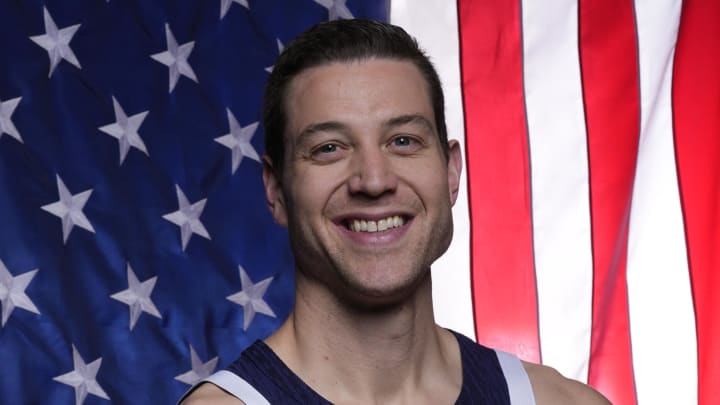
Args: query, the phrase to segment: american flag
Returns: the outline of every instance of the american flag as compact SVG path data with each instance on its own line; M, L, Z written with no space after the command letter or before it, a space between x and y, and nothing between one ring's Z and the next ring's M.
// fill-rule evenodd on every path
M289 312L292 302L292 264L285 231L273 225L264 203L257 156L263 152L259 104L265 78L283 44L316 21L353 16L386 19L406 27L429 52L441 73L448 103L447 118L451 136L465 140L467 186L454 210L456 236L449 252L433 267L435 308L439 322L488 344L552 366L567 376L592 384L617 404L713 404L720 395L720 343L719 298L712 293L720 284L720 85L720 3L714 0L595 0L449 1L227 0L149 2L112 0L0 1L0 298L3 302L0 335L0 403L171 403L196 380L230 363L254 339L268 335Z
M377 1L170 0L166 1L96 0L0 1L0 298L3 306L0 332L0 404L173 403L192 383L234 360L243 347L273 331L289 313L293 300L293 268L285 230L275 225L265 205L259 157L264 151L260 109L263 85L282 45L319 20L358 17L387 19L387 4Z

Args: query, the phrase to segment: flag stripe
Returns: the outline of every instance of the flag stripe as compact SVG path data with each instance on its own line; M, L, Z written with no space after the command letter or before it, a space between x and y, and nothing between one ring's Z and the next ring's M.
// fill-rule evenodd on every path
M524 40L524 76L529 135L535 261L537 274L540 339L543 360L557 368L564 375L586 382L589 355L592 305L592 269L587 148L578 52L577 19L577 0L556 1L552 8L543 0L523 1L522 16Z
M666 403L689 404L696 403L696 347L694 318L676 173L675 169L671 113L671 85L674 47L678 30L681 3L677 0L645 1L637 0L635 4L637 22L641 97L641 130L640 147L630 220L627 273L631 333L638 402L642 404ZM672 364L672 372L658 365L659 358L665 364Z
M713 0L684 0L674 66L673 103L676 155L686 234L697 325L699 405L715 404L720 395L720 335L720 324L717 311L720 306L720 296L714 290L720 283L720 232L720 171L718 167L720 160L720 58L720 26L717 21L720 11L720 2Z
M540 361L535 278L533 268L532 235L530 206L529 161L523 100L522 65L522 46L519 2L477 2L460 0L458 4L460 39L460 55L465 113L469 206L470 204L472 284L476 330L478 342L516 353L526 360Z
M639 134L639 92L635 22L632 4L622 0L582 0L579 4L579 24L580 54L587 129L593 239L593 321L588 382L603 392L615 404L636 404L630 344L626 278L627 236Z
M689 3L702 9L706 22L695 23L699 16L682 16L693 35L681 31L680 43L687 47L684 67L672 65L680 7L678 1L622 3L591 0L553 4L550 12L528 1L503 5L458 1L461 48L460 53L465 111L472 227L473 294L478 341L540 359L538 341L527 338L538 326L533 248L538 251L537 278L542 285L544 268L540 247L554 251L552 260L562 264L564 256L580 255L587 260L577 268L590 275L592 304L555 305L560 318L574 309L592 319L590 339L564 348L571 355L559 360L580 365L589 358L588 380L615 403L694 403L697 395L697 366L694 318L687 259L689 253L700 337L700 391L716 399L706 381L717 380L717 346L711 346L716 328L710 314L718 305L708 294L718 281L709 270L719 267L711 248L717 246L717 163L717 122L706 117L717 117L718 83L708 77L718 71L709 41L718 35L708 27L717 10L697 1ZM553 174L560 184L575 176L581 186L575 190L576 218L588 217L568 226L564 210L557 210L553 225L581 233L583 248L574 248L563 240L547 241L540 227L542 213L529 210L544 205L542 170L535 166L549 155L538 155L545 145L533 143L537 122L552 121L553 114L580 124L578 144L586 136L587 145L574 165L580 171ZM574 40L533 40L527 25L537 19L541 37L552 39L558 30L579 38L574 47L566 45ZM673 149L669 85L674 79L677 150ZM540 60L549 56L558 60L543 61L539 84L531 83L533 58ZM552 358L543 339L543 362L575 377ZM677 177L682 187L682 207L688 215L685 224L690 253L686 252ZM567 167L567 143L551 155L561 167ZM575 100L570 109L558 102L532 102L532 97L544 100ZM561 81L556 66L577 66ZM440 297L435 307L454 300L452 294ZM672 374L657 366L659 359L672 367ZM528 105L529 136L525 124L524 103ZM543 143L560 136L554 133L542 138ZM540 300L540 321L547 319ZM454 219L466 220L456 209ZM529 351L527 341L534 343L535 352ZM674 166L674 155L678 155L678 173ZM444 268L434 268L435 275L444 273ZM564 290L559 299L569 302ZM590 328L587 319L578 327ZM539 17L545 11L550 21ZM527 99L517 94L524 89Z

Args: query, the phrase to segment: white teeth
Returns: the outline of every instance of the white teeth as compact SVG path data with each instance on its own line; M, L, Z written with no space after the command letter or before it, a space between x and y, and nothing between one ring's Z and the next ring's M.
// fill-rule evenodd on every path
M369 233L379 232L402 226L406 222L399 216L390 216L392 217L385 218L378 221L366 220L358 219L349 221L349 227L351 231L356 232L371 232Z
M373 232L377 232L378 229L377 222L373 221L368 221L367 226L367 231L373 233Z

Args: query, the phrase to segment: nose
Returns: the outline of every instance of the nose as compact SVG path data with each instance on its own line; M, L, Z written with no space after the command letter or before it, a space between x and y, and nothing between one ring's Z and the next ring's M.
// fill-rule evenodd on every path
M396 191L398 180L390 156L378 147L366 147L356 149L353 153L351 167L352 173L348 181L349 191L353 194L363 194L370 197L378 197L386 193Z

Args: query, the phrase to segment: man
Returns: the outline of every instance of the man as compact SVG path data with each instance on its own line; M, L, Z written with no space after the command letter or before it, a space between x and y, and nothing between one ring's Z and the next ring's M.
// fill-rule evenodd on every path
M458 141L447 139L442 91L436 72L414 40L398 27L370 21L348 20L320 24L297 38L283 52L273 70L266 89L264 111L267 155L264 159L263 177L269 209L279 225L287 226L296 264L296 300L294 310L275 334L245 350L238 361L196 388L183 404L293 403L312 404L473 404L534 403L543 404L608 404L600 394L581 384L566 379L547 367L520 362L516 357L479 346L468 339L436 325L433 316L430 265L448 249L453 229L451 208L457 197L462 165Z

